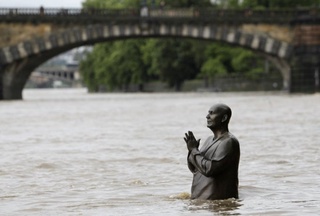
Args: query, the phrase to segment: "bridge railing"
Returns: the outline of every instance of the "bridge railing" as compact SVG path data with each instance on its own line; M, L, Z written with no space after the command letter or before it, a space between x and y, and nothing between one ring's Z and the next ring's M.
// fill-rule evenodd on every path
M81 15L100 16L111 15L113 16L122 15L126 15L130 16L139 14L139 10L137 9L114 10L98 9L74 9L67 8L69 9L63 8L0 8L0 16L16 16L20 15L29 16L39 15L44 16L58 16L62 15L67 16L76 16Z
M290 9L285 10L281 9L275 10L276 9L270 10L254 10L250 9L240 10L219 10L203 9L199 9L194 12L194 16L204 19L215 19L223 21L223 19L229 21L233 21L237 22L239 19L244 21L255 22L263 21L268 22L289 22L295 19L299 18L303 16L313 17L317 17L320 13L316 10L307 9L303 9L298 10Z
M309 18L319 18L320 14L320 11L316 9L306 9L274 10L253 10L249 9L241 10L227 10L202 8L180 9L155 9L141 8L110 10L112 9L82 9L48 8L0 8L0 21L23 21L23 18L29 18L48 21L47 18L62 17L62 15L67 22L69 17L73 21L77 21L73 18L76 17L80 19L79 21L84 19L88 20L97 18L101 22L104 18L109 19L111 18L115 20L120 19L150 19L154 18L161 19L168 19L187 18L195 20L214 22L271 22L275 23L284 22L289 22L298 18L308 17ZM27 23L28 19L25 20Z

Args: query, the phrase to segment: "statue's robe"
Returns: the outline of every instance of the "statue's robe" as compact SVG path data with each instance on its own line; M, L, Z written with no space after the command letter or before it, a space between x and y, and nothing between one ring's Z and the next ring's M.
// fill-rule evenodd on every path
M211 136L207 139L200 150L196 149L196 148L189 152L188 157L188 166L193 175L193 180L191 190L191 199L201 199L210 200L234 198L238 198L238 171L240 155L240 149L238 140L231 133L227 132L217 139Z

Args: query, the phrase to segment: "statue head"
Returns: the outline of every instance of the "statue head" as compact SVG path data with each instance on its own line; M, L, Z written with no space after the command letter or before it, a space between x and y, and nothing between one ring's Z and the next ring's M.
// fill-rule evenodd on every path
M232 113L230 107L224 104L218 104L214 105L210 108L206 117L207 119L207 127L211 129L212 130L224 129L228 130L228 126Z

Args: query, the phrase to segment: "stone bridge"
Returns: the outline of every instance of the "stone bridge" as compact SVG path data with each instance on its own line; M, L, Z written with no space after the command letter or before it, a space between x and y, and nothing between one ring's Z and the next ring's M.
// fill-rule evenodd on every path
M240 46L254 51L268 59L282 72L284 88L290 92L314 92L319 90L320 18L320 12L316 10L276 10L272 11L268 10L255 11L251 10L224 10L202 9L183 9L167 10L151 9L102 10L92 9L88 10L80 9L37 9L8 8L0 10L0 100L22 99L22 90L32 71L50 58L76 47L114 40L119 40L129 38L143 38L158 37L191 38L199 40L207 40L224 42L236 46Z
M70 68L57 69L55 68L39 68L35 71L40 77L40 75L46 77L55 78L60 80L71 81L78 81L80 80L80 76L78 71L74 69Z

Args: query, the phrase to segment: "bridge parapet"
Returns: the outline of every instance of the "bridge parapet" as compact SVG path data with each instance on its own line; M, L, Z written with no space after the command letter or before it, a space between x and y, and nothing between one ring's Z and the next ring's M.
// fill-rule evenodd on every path
M49 77L58 78L64 80L72 81L76 81L80 80L80 75L77 69L70 69L62 68L58 69L54 68L39 68L34 72L40 75L48 76Z
M305 22L314 22L320 19L320 11L314 9L286 10L253 10L249 9L241 10L230 10L198 8L174 9L148 9L145 15L143 15L138 8L113 10L107 9L86 9L42 8L0 8L0 22L30 22L34 23L49 22L54 23L61 22L65 23L69 22L76 23L82 23L85 21L88 23L104 23L109 20L115 22L133 20L138 20L142 19L146 20L159 19L174 21L179 21L179 18L183 18L183 22L188 18L194 22L221 23L230 24L257 23L288 24L293 23L303 18Z
M294 26L303 20L304 24L309 24L317 21L320 22L320 11L312 9L297 10L222 10L201 8L183 9L149 9L147 14L142 15L138 8L117 10L97 9L81 9L45 8L0 8L0 31L4 33L0 37L0 47L11 45L38 37L43 37L54 32L72 28L97 24L106 24L110 25L114 24L147 23L150 25L153 23L163 23L169 25L189 24L200 25L216 25L220 26L224 25L228 28L235 28L239 29L243 32L269 37L289 43L293 43L295 33Z
M0 37L0 47L11 45L38 37L43 37L52 33L63 30L82 26L98 24L125 24L148 23L149 25L153 23L164 23L168 25L188 24L203 25L226 25L226 27L241 29L241 31L262 36L266 36L289 43L293 43L293 39L298 40L294 36L298 31L294 29L294 25L302 22L309 25L315 22L320 22L320 11L312 9L296 10L223 10L201 8L183 9L149 9L147 13L142 16L138 8L117 10L97 9L88 9L40 8L0 8L0 31L4 33Z

